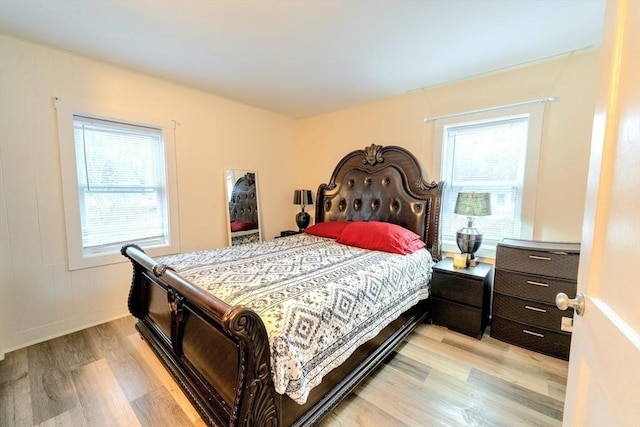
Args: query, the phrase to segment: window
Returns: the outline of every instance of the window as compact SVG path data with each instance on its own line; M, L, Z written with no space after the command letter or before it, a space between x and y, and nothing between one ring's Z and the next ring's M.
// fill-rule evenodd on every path
M65 195L65 210L70 270L124 261L119 249L126 243L136 243L149 253L155 255L177 252L177 228L175 200L170 185L173 167L173 158L167 144L164 126L143 124L79 113L64 114L62 119L59 105L60 140L63 171L63 188Z
M463 122L459 117L445 121L440 119L435 126L437 145L441 152L440 179L446 182L442 203L441 231L444 251L459 252L455 240L456 231L467 224L466 218L453 213L458 192L488 192L491 196L492 215L474 218L474 225L483 235L483 243L478 256L494 257L496 244L503 238L532 238L542 117L542 106L529 106L466 116Z
M74 115L74 136L82 237L82 247L84 256L112 252L128 241L147 246L166 245L168 240L166 184L162 130L157 128L121 123Z

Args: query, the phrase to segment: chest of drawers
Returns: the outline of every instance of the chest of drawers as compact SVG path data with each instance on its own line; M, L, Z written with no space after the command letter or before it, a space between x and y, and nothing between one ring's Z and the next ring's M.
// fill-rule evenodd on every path
M571 298L575 298L580 248L579 243L565 243L534 241L511 239L504 239L497 245L493 299L491 337L542 353L567 360L569 355L573 317L573 310L560 311L555 305L555 297L561 291Z

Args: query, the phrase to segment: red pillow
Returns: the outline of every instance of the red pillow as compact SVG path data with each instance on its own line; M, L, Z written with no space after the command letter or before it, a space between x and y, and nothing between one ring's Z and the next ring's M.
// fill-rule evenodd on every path
M230 223L230 227L232 232L249 230L258 228L257 227L257 223L255 222L247 221L235 220Z
M426 247L426 243L422 240L419 237L418 239L411 242L406 246L407 254L411 254L418 250Z
M369 222L359 222L354 222L339 235L336 241L343 244L361 248L382 251L399 254L410 254L426 246L419 236L413 232L398 225L382 222L373 221Z
M317 223L305 229L305 233L321 237L336 239L343 231L346 228L353 223L350 221L330 221L326 222Z

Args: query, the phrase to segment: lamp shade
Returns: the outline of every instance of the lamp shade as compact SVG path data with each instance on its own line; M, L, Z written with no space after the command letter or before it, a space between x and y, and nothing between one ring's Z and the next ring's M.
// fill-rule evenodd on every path
M484 216L491 215L491 202L490 193L460 192L457 197L454 212L456 214L471 217Z
M304 206L313 204L313 199L311 190L301 189L295 189L294 192L294 199L293 204L300 205Z

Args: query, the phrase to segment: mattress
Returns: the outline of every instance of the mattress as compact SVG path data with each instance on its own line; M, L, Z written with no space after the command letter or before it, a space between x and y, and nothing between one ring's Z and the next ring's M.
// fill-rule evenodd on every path
M159 260L175 269L182 277L231 305L242 305L251 308L260 316L267 330L271 354L272 374L276 392L286 394L299 404L305 403L310 390L322 381L323 376L339 365L351 355L357 347L373 337L402 313L427 297L433 262L429 252L423 249L409 255L400 255L357 248L340 244L331 239L302 234L263 242L168 256Z

